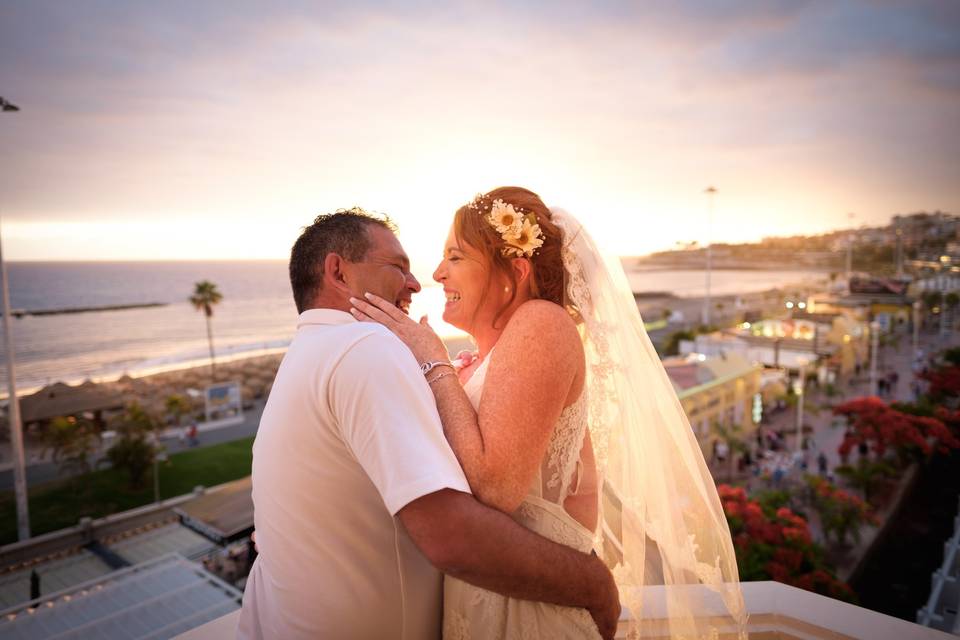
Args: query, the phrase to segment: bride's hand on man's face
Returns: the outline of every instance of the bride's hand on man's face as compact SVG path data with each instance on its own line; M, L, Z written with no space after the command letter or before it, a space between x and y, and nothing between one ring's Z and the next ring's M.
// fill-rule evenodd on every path
M407 345L420 363L434 361L446 361L449 357L445 346L427 322L427 317L423 316L418 323L404 313L392 303L371 293L365 293L367 301L356 298L349 298L352 305L351 314L360 321L375 321L384 325Z

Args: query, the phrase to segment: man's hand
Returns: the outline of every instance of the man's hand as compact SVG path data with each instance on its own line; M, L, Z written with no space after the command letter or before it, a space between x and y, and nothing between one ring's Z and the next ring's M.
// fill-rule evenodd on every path
M451 489L442 489L412 501L397 512L397 516L420 551L438 570L479 587L510 597L585 609L589 612L603 639L613 640L620 613L619 594L611 573L600 558L548 540L525 528L505 514L481 505L473 496Z
M621 611L619 593L612 575L604 563L595 556L598 567L597 572L604 586L598 593L597 603L587 609L595 623L601 636L606 640L612 640L616 632Z

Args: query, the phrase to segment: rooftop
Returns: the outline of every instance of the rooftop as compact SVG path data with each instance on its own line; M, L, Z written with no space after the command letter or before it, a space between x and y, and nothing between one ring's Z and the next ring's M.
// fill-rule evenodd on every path
M757 368L740 355L731 351L711 356L696 353L664 359L663 365L673 385L681 399L696 392L753 373Z
M51 592L59 591L110 573L113 569L96 555L84 549L80 549L51 560L0 575L0 609L6 609L30 600L30 577L33 570L37 571L44 589Z
M104 541L113 551L132 564L136 564L175 552L189 559L195 559L205 555L216 548L215 544L195 532L176 523L172 523L140 534L118 539Z
M104 386L87 381L80 385L73 386L58 382L47 386L31 395L21 398L20 405L23 423L29 423L61 416L75 415L84 412L111 409L120 409L125 405L122 395Z
M187 630L238 610L242 599L241 592L220 580L199 566L176 554L166 555L107 575L8 610L0 611L0 636L13 640L45 638L49 640L135 638L156 640L174 637Z

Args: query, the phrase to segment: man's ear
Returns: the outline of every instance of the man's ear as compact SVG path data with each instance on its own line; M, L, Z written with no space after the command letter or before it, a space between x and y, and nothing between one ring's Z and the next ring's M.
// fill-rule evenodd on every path
M339 255L335 253L328 253L324 259L324 269L323 282L324 288L331 287L337 290L348 290L346 282L346 261Z
M532 265L528 258L514 258L511 262L511 266L518 285L524 285L532 275Z

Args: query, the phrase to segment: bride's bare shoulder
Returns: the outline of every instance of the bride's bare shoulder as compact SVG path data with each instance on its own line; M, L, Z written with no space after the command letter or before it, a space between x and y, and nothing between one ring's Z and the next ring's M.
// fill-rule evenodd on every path
M580 337L575 323L568 312L558 304L545 300L536 299L528 301L519 306L510 319L505 328L501 341L522 342L528 345L535 342L552 351L570 351L578 354L582 349Z

